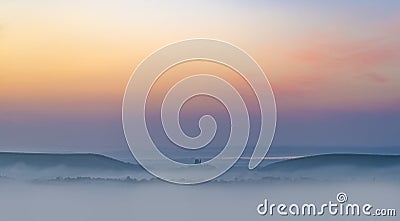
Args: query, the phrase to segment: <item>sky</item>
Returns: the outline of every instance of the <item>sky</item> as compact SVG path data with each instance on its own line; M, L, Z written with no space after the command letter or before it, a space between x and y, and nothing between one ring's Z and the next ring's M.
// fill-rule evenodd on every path
M229 42L243 49L254 58L266 74L274 91L278 112L277 128L273 146L336 146L363 147L400 146L400 3L396 1L250 1L203 1L195 3L183 1L92 1L7 1L0 2L0 151L77 152L101 152L122 150L128 148L123 133L121 118L121 107L125 88L133 71L144 58L161 47L173 42L190 38L212 38Z

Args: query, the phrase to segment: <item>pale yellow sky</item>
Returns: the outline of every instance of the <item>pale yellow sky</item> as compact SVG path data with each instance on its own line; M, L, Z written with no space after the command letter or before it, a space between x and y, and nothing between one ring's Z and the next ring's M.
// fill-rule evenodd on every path
M32 109L45 111L51 107L86 112L107 103L118 103L121 99L126 84L133 70L142 59L159 48L169 43L189 38L204 37L219 39L235 44L251 54L266 72L283 107L306 109L389 108L399 102L400 95L397 89L400 85L399 68L399 31L394 28L398 18L388 16L374 19L362 19L364 15L356 15L342 12L342 18L334 17L327 13L306 14L307 10L295 10L282 4L258 5L228 4L207 2L194 4L178 2L162 3L150 1L146 3L138 3L127 1L108 2L102 1L95 3L85 2L81 3L62 1L40 1L36 3L28 3L21 1L10 1L2 4L0 11L0 97L8 110Z
M23 148L38 151L74 150L81 151L112 147L118 149L126 148L121 125L121 106L125 87L135 67L149 54L170 43L190 38L214 38L231 43L243 49L255 59L265 72L274 90L278 111L278 126L274 145L317 145L330 146L334 145L372 146L395 145L399 143L398 131L400 104L400 28L400 2L384 1L349 1L345 0L329 1L200 1L196 3L178 0L168 1L106 1L43 1L4 0L0 4L0 150L15 150Z

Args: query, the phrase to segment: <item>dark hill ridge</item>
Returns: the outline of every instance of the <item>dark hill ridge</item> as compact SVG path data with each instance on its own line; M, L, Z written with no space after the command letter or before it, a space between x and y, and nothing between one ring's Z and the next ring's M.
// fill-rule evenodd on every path
M6 152L0 152L0 168L8 167L20 164L24 165L28 167L37 169L53 167L62 166L69 168L78 168L103 170L123 170L142 169L138 166L133 164L127 163L108 157L98 154L87 153L71 154L64 154L42 153L28 153Z
M259 176L267 178L272 177L281 180L308 180L328 182L389 182L400 183L400 155L381 155L359 154L327 154L325 155L319 155L287 160L268 165L255 171Z
M310 156L294 159L287 160L274 163L259 169L261 171L278 171L282 170L289 171L303 170L319 168L330 167L344 166L349 167L357 167L365 169L381 168L390 167L400 166L400 155L383 155L361 154L327 154L321 155Z

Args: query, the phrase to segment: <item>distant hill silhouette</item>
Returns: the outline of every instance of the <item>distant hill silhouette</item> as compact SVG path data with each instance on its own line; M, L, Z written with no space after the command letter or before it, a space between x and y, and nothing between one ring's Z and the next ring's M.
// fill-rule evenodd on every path
M326 181L353 181L357 180L362 181L389 181L400 182L400 155L381 155L359 154L328 154L324 155L319 155L287 160L274 163L256 170L257 172L266 177L273 177L283 179L306 179Z
M261 171L265 170L276 171L282 170L283 171L292 171L310 169L329 167L336 166L345 166L358 167L363 169L374 168L382 168L387 167L400 166L400 155L383 155L361 154L326 154L322 155L309 156L295 159L291 159L274 163L271 164L260 169Z
M37 168L47 168L51 167L60 166L75 168L97 169L118 170L131 170L140 169L140 167L136 165L124 162L108 157L98 154L87 153L81 154L63 154L41 153L22 153L4 152L0 152L0 167L7 167L12 166L18 164L22 164L28 167Z
M277 162L254 170L249 170L243 166L236 166L230 169L227 173L216 179L217 182L233 182L244 181L255 182L268 180L279 181L283 181L288 180L296 182L302 180L338 181L351 180L370 180L391 181L400 182L400 155L375 155L353 154L328 154L322 155L311 156ZM135 182L145 180L151 180L156 178L137 165L124 162L105 156L97 154L61 154L39 153L22 153L0 152L0 180L13 180L36 181L56 180L57 182L72 181L84 181L91 180L108 182L112 180L118 180L126 182L128 177L130 182Z

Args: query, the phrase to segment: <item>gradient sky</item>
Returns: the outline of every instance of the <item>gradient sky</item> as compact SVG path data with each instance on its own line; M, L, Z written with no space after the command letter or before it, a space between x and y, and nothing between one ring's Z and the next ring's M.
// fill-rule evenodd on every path
M140 61L159 48L169 43L189 38L215 38L232 43L247 51L261 66L269 79L275 93L278 110L278 123L274 146L400 146L400 2L396 1L254 1L203 1L196 3L181 1L158 2L154 1L85 1L5 1L0 2L0 151L5 150L102 152L126 149L121 120L121 107L124 90L131 74Z

